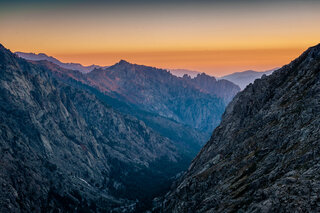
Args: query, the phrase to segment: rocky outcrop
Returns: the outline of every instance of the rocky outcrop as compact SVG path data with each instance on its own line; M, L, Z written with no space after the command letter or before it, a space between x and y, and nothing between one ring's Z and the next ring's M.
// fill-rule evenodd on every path
M178 152L172 142L167 138L162 137L146 126L145 123L131 116L121 114L100 100L96 96L85 91L68 85L52 77L52 72L44 67L32 64L16 56L0 45L0 166L0 212L109 212L133 211L146 206L151 198L166 189L172 177L182 170L185 158Z
M271 76L264 76L247 86L245 90L239 93L228 106L223 116L221 124L215 129L209 141L194 160L186 173L165 198L162 208L163 212L320 212L320 174L319 170L320 166L320 44L309 49L298 58L291 63L274 72Z

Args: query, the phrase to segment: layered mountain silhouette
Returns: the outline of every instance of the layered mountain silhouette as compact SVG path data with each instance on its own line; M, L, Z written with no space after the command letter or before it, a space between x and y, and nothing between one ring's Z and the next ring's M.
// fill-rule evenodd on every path
M218 78L220 79L224 79L232 82L239 86L241 89L242 90L248 85L251 83L252 83L257 79L261 78L263 75L267 75L267 76L273 73L273 71L277 70L279 68L277 68L270 70L261 72L250 70L241 72L237 72Z
M162 212L301 212L319 212L320 172L319 174L320 161L320 44L310 48L299 57L289 64L274 72L269 76L265 76L255 81L238 94L228 106L223 116L221 124L215 129L211 138L193 161L188 170L167 195L162 206Z
M79 71L83 73L87 73L91 71L96 68L107 68L97 65L84 66L78 63L64 63L55 58L51 56L45 55L47 54L41 53L37 54L33 53L15 52L18 56L27 60L36 61L40 61L44 60L49 61L60 66L61 67L66 69L75 70Z
M32 63L36 64L50 71L54 77L68 84L88 91L100 97L101 100L105 101L114 108L122 113L129 114L143 121L157 133L174 141L179 150L183 150L190 157L190 161L200 149L204 142L208 140L213 129L219 124L221 116L224 110L226 105L236 93L240 90L239 87L230 82L224 80L218 81L213 77L203 74L193 79L176 77L165 70L155 68L141 65L132 64L126 61L122 60L120 62L105 69L96 69L87 74L82 74L81 72L62 68L53 63L46 61L33 61Z
M242 91L249 84L255 82L253 81L260 78L264 75L268 75L273 74L271 73L279 68L275 68L270 70L264 71L256 71L250 70L239 72L237 72L217 78L219 80L223 80L221 79L227 80L239 86ZM194 79L197 75L202 74L201 72L184 69L172 69L168 70L174 75L179 77L183 77L185 75L189 76Z
M191 126L205 132L211 132L214 128L220 122L220 118L226 105L239 90L237 86L226 80L218 80L205 74L200 74L191 80L187 78L178 78L166 70L141 65L133 64L123 60L112 66L105 68L95 68L84 76L79 73L64 66L62 66L54 60L47 60L67 70L60 69L50 64L46 64L61 76L66 74L70 77L74 79L97 89L101 92L128 104L133 105L141 109L173 120L180 123ZM30 58L19 52L19 56L29 60ZM38 60L31 59L40 63L45 64ZM196 109L190 113L189 109ZM189 108L188 104L191 104Z

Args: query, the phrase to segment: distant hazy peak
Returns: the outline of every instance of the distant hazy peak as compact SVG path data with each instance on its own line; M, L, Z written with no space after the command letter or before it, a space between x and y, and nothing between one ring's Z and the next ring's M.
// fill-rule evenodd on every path
M102 66L96 65L84 66L78 63L64 63L55 58L51 56L49 56L44 53L38 53L40 54L33 53L15 52L16 55L27 60L33 61L37 61L46 60L56 64L57 65L61 67L66 69L75 70L79 71L83 73L87 73L90 72L96 68L107 68Z
M218 79L225 79L230 81L238 85L241 89L242 90L249 84L254 82L255 79L259 79L260 78L264 75L269 75L273 73L273 71L277 70L279 68L275 68L270 70L260 72L258 71L248 70L241 72L237 72L224 76L223 76Z

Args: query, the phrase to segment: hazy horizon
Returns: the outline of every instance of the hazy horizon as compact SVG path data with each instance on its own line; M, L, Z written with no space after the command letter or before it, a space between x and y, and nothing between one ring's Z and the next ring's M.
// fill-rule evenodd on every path
M12 1L0 4L0 26L2 30L0 40L5 46L13 51L44 53L57 58L63 62L76 62L85 65L95 64L104 66L113 64L122 59L135 63L163 68L195 70L217 76L224 75L243 70L255 70L260 71L272 69L288 63L310 46L316 45L320 36L320 29L314 25L315 20L320 20L320 2L310 0L304 1L295 0L269 1L248 0L240 2L235 0L219 1L182 1L178 0L168 1L147 1L143 0L129 1L68 1L42 1L32 0L27 2L19 1Z

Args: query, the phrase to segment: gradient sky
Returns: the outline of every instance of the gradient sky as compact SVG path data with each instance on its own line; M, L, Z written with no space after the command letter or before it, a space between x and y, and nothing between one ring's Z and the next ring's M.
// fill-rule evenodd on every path
M314 0L271 0L267 1L249 0L199 1L183 0L164 0L160 1L146 0L100 1L102 0L40 1L34 0L26 1L12 0L5 3L0 1L0 43L13 51L18 51L39 53L43 52L58 58L64 62L79 62L85 65L93 64L110 65L122 59L135 63L165 68L182 68L202 71L214 75L219 76L233 72L251 69L262 71L287 64L309 46L317 45L320 41L320 1Z

